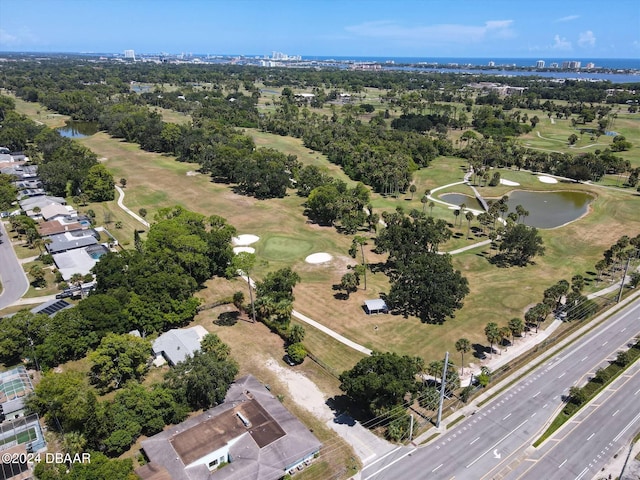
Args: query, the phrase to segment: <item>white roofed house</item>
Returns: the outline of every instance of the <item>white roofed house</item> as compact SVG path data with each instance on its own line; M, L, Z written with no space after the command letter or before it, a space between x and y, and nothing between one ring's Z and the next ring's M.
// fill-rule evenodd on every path
M173 366L185 360L187 356L193 356L194 353L200 350L200 344L203 337L208 333L204 327L199 326L183 329L172 329L161 335L153 342L152 349L155 357L154 364L159 365L166 362Z

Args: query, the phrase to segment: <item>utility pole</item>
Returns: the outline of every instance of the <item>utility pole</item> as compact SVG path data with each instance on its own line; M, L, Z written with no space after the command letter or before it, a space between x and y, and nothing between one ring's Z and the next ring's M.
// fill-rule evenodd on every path
M444 400L446 384L446 374L447 370L449 353L448 354L448 350L445 355L445 359L443 369L441 384L440 399L439 404L436 424L436 428L439 428L441 421L443 404Z
M409 438L409 442L411 442L413 437L414 418L413 414L410 414L410 427Z
M619 303L621 299L623 291L624 285L625 280L627 275L631 259L631 257L628 257L623 276L621 281L620 288L616 302L617 303Z

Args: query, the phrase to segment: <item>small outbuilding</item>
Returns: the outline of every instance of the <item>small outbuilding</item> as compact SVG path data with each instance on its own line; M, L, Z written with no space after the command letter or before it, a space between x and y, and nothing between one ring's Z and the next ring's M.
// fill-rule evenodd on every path
M366 313L370 315L376 313L374 314L383 313L388 313L388 308L385 301L382 299L374 299L370 300L365 300L365 309Z

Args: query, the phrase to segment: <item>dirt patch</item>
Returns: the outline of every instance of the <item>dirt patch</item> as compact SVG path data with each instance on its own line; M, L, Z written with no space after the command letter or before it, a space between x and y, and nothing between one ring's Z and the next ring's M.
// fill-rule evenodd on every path
M265 362L265 366L276 374L280 380L285 383L293 400L299 405L311 413L320 420L327 421L333 419L333 414L330 408L325 404L326 400L324 395L313 382L303 375L291 369L285 368L277 364L276 361L270 358Z

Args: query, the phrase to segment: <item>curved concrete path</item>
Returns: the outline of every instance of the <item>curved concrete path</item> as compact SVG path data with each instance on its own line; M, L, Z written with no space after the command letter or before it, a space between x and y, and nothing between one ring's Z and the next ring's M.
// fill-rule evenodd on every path
M366 355L371 355L373 351L369 349L350 340L336 332L314 320L306 316L295 310L293 310L292 315L296 318L312 326L335 339L347 346L360 352Z
M117 201L118 206L135 219L144 225L144 226L148 227L151 225L147 221L124 205L123 201L125 196L125 194L122 188L116 185L115 188L119 193L119 197Z

